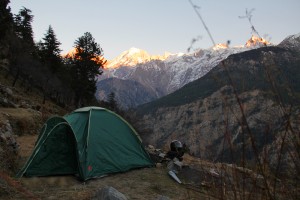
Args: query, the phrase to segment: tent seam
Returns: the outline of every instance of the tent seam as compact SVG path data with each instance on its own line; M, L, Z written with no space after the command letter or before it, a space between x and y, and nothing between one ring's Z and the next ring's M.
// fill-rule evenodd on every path
M88 130L87 140L87 144L86 144L88 148L89 139L90 131L90 123L91 119L90 121L91 117L91 115L92 111L91 113L92 110L93 109L89 110L89 114L88 123L88 128L87 132Z

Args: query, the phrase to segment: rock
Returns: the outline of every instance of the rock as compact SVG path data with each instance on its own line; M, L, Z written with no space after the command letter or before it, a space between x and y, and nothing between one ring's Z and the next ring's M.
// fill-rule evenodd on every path
M154 152L155 149L153 145L148 145L149 150L153 150Z
M10 123L9 120L5 120L7 121L0 127L0 141L4 142L10 147L12 151L17 152L19 148L19 144L17 143Z
M17 105L10 101L6 98L0 98L0 103L1 107L10 107L17 108Z
M8 87L0 84L0 93L2 97L3 95L2 99L3 97L2 102L3 100L6 101L4 100L8 101L6 99L13 96L13 92L11 88Z
M22 108L27 108L27 109L31 108L31 105L28 105L30 104L25 101L21 101L19 107Z
M13 95L13 92L10 88L6 87L5 90L6 93L11 96Z
M156 199L159 200L170 200L170 198L166 196L161 195Z
M96 192L95 196L91 199L94 200L127 200L127 198L121 193L114 188L110 186L107 186L103 188Z
M217 169L210 169L209 172L212 176L219 177L220 176L219 173L215 170Z
M8 120L6 120L5 127L6 131L9 132L10 136L11 135L13 131L11 126Z

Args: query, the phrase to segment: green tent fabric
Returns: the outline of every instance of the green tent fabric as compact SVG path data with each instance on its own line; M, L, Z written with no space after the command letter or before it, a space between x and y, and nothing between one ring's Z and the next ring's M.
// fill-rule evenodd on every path
M26 176L42 176L59 175L74 174L78 175L81 180L85 180L96 177L100 177L108 174L127 171L131 169L154 166L148 154L143 147L141 139L131 125L118 115L106 109L98 107L86 107L78 109L63 117L52 117L46 122L41 131L32 154L23 168L18 174L17 177Z

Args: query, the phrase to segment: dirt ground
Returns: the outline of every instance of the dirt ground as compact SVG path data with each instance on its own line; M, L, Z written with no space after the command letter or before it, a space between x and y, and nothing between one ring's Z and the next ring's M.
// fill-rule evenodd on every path
M162 196L166 196L172 199L177 200L220 199L237 199L245 197L248 199L268 199L265 191L263 182L259 182L258 179L254 179L249 176L252 174L237 168L233 168L228 165L220 163L212 163L185 154L184 161L185 166L177 175L184 184L179 184L170 177L164 164L151 168L136 169L123 173L112 174L105 177L81 182L74 176L61 176L22 178L14 180L10 185L12 189L9 193L4 196L0 194L0 199L81 199L90 199L95 196L96 192L105 186L109 186L113 187L122 193L130 200L151 199L155 200ZM17 138L20 147L19 170L23 166L33 150L38 135L24 135Z
M125 173L121 173L110 175L106 177L96 179L85 182L81 182L74 176L65 176L43 177L25 178L25 177L18 179L19 182L27 192L31 195L30 199L89 199L93 197L97 190L98 190L105 186L112 186L122 193L129 199L156 199L162 196L167 196L171 199L214 199L212 196L208 195L206 190L193 187L187 187L187 185L180 185L168 176L166 168L163 166L159 167L132 170ZM24 165L26 161L31 154L37 137L36 135L25 135L17 138L17 140L20 145L20 166ZM25 199L26 195L21 192L16 192L4 197L4 199Z

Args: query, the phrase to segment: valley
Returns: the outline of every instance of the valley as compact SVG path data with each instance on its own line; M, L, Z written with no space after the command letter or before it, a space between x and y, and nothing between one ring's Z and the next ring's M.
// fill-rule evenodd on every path
M299 34L285 38L279 45L266 46L262 44L246 50L233 51L224 47L210 52L202 50L190 55L171 55L164 60L152 60L133 66L112 67L103 73L112 78L99 80L97 95L102 94L102 99L110 92L115 92L117 101L121 107L129 100L129 96L134 98L134 102L130 106L137 106L132 121L147 144L153 144L164 149L173 139L179 139L187 145L192 155L215 162L226 162L252 166L261 161L267 162L269 170L278 171L278 155L282 155L281 165L280 167L282 175L294 176L299 165L298 161L294 162L297 152L299 139L295 134L300 131L299 122L300 71L299 46ZM127 82L135 80L135 86L140 85L138 90L132 85L118 82ZM147 92L149 98L144 98L144 103L136 100L146 96ZM286 143L292 144L287 148L281 147ZM174 69L172 74L169 69ZM132 95L133 90L137 93ZM178 78L179 76L187 79Z

